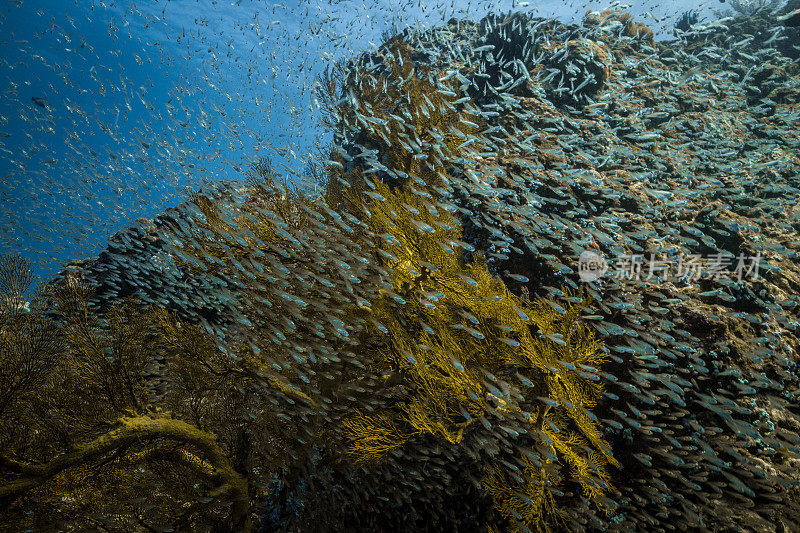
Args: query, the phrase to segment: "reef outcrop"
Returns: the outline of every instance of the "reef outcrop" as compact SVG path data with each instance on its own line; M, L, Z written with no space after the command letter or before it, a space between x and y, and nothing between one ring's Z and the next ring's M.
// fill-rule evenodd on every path
M575 487L562 496L569 529L636 531L793 531L800 528L800 258L800 69L797 64L798 29L784 27L768 13L694 24L672 41L654 40L654 31L624 12L592 12L577 26L521 14L489 16L478 22L455 20L442 27L398 34L415 66L431 68L455 85L447 87L475 117L473 133L454 133L460 146L472 144L468 154L442 159L446 183L437 185L440 205L452 206L464 227L465 242L487 256L490 270L514 292L563 304L571 297L566 288L584 287L596 302L584 318L606 345L611 363L600 369L605 395L594 410L620 467L611 470L610 515L589 506ZM200 215L186 204L154 221L120 233L98 259L73 265L68 270L99 287L97 305L128 295L169 306L191 320L201 320L223 331L237 320L235 301L218 296L233 289L222 280L177 278L169 266L170 233ZM336 140L344 170L360 157L378 180L392 185L415 172L393 173L385 156L395 137L364 146L365 131L377 124L361 106L365 118L342 130ZM248 189L231 187L217 198L222 209L247 209ZM355 57L346 68L380 71L378 53Z

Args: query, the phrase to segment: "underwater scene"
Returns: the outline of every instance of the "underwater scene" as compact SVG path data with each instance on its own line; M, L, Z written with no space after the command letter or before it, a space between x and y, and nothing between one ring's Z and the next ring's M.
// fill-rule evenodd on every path
M800 532L800 0L633 1L335 0L5 0L0 12L0 531L196 532Z

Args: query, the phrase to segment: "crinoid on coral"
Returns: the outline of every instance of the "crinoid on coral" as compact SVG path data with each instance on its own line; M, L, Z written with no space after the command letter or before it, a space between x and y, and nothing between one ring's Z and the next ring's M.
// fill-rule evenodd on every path
M701 21L699 13L695 10L690 10L683 12L680 18L675 24L674 28L678 31L685 33L691 31L692 27L697 24Z
M774 64L774 59L757 62L752 61L751 57L763 57L772 50L778 50L782 56L795 60L800 56L796 43L800 37L800 28L781 24L781 17L787 15L799 5L788 1L784 6L776 11L765 8L755 9L747 14L740 13L736 16L728 16L719 20L705 20L694 23L690 32L680 35L681 40L686 41L686 49L700 53L703 49L707 49L706 54L718 55L720 59L724 58L730 53L739 54L744 53L749 57L741 56L730 63L733 68L747 65L748 70L751 66L762 67ZM741 79L748 81L750 77Z
M470 98L459 98L456 83L437 80L438 73L424 63L415 62L411 56L412 46L398 34L379 49L378 53L354 64L347 78L342 75L327 74L322 84L326 93L323 98L328 115L338 117L334 131L344 140L359 146L360 153L347 154L351 171L346 180L338 179L331 183L330 191L365 187L361 183L373 174L393 183L415 182L417 186L439 183L439 175L446 161L458 158L462 148L471 145L475 148L482 146L478 134L482 120L470 112L464 101ZM346 97L336 101L337 90ZM367 164L359 164L352 159L363 159ZM329 201L337 201L329 195Z
M486 96L487 90L495 93L504 91L519 96L529 95L532 81L530 71L536 65L541 39L537 39L537 31L542 35L553 27L552 20L533 18L521 12L505 15L489 14L479 22L476 42L472 48L474 68L471 73L472 85L470 93L475 100Z
M569 102L577 104L585 104L594 102L593 98L602 90L611 75L610 58L603 44L585 39L562 42L552 41L547 45L542 45L545 56L541 66L543 74L547 73L546 80L542 82L549 97L555 102Z

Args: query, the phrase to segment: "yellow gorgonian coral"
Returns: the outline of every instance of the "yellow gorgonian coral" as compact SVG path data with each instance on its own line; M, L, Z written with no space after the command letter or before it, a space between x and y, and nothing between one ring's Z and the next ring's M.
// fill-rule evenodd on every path
M581 485L586 496L600 507L609 489L607 467L616 463L591 411L602 391L595 374L605 358L599 343L579 318L589 300L564 307L545 300L531 301L511 293L500 279L492 275L479 253L473 262L466 263L458 249L470 246L461 240L459 221L444 208L437 208L426 195L407 186L394 189L375 182L360 214L376 238L377 255L393 270L393 282L384 287L383 297L373 304L370 318L378 334L384 333L385 347L374 354L373 365L386 373L404 376L398 386L407 391L403 401L376 414L358 414L346 422L351 454L361 463L375 463L388 452L421 438L435 438L457 446L486 431L499 432L503 440L515 449L516 466L502 460L490 461L484 472L484 489L492 496L500 513L519 528L546 529L559 521L558 488L566 477Z

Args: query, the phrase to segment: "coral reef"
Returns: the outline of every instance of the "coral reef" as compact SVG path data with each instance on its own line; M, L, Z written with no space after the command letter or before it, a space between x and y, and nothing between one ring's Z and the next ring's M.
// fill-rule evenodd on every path
M335 138L314 172L327 181L324 197L312 199L275 184L268 166L256 166L251 181L197 194L173 212L116 237L98 259L73 265L63 284L93 286L76 312L35 297L25 314L26 277L6 275L2 338L15 360L26 362L25 333L70 327L72 343L48 345L40 374L50 380L65 351L75 375L98 385L90 423L72 410L63 414L85 431L64 430L70 441L91 441L124 423L127 408L151 414L160 407L220 439L219 450L204 442L204 433L184 442L196 471L220 470L226 488L182 520L190 525L245 523L237 495L248 482L249 514L262 512L262 531L486 530L491 531L790 531L800 528L800 374L797 351L800 347L800 247L797 29L779 24L768 9L705 23L685 15L675 41L654 41L652 30L622 11L589 12L580 26L520 14L491 15L478 22L455 20L440 28L398 31L376 50L331 67L320 83L324 122ZM99 364L106 343L116 355L125 296L155 307L140 317L136 347L152 342L153 363L134 352L129 367ZM72 454L67 443L32 453L4 418L1 437L14 444L14 457L0 456L4 485L23 484L20 463L47 465L59 453ZM25 378L32 395L7 402L27 425L48 384ZM102 375L137 384L104 397ZM585 279L585 253L613 268ZM124 528L138 502L102 524ZM184 502L214 488L208 481L201 489L181 485ZM76 479L59 479L65 491L81 489ZM40 492L28 504L57 505ZM63 504L71 519L80 520L82 510ZM182 509L176 494L164 509ZM25 270L11 261L1 273Z
M465 57L481 58L479 69L464 68L455 74L490 132L471 153L449 162L439 201L454 204L465 226L465 239L474 249L486 251L489 267L513 288L559 301L570 298L560 285L577 283L578 255L588 249L605 256L619 271L588 285L598 304L591 322L609 347L613 363L604 368L608 391L597 409L621 467L612 481L616 513L611 520L593 511L579 498L572 499L568 529L664 530L694 528L721 529L732 523L741 529L796 528L798 521L796 461L797 324L797 214L792 202L797 195L794 116L796 71L789 45L798 42L790 30L777 29L766 14L707 24L676 43L654 43L651 34L623 13L589 14L582 29L513 15L476 24L458 23L460 39L474 39L474 43L460 48L455 40L431 63L459 67ZM590 63L604 82L586 95L561 72L580 73L580 66L565 60L563 71L545 69L547 47L558 41L583 47L585 54L565 46L555 52ZM405 38L417 50L437 50L438 33L408 33ZM495 57L481 33L497 31L513 35ZM706 257L694 275L676 270L697 254ZM741 275L744 257L760 260L759 276ZM515 81L525 75L520 65L532 76L523 94ZM662 270L645 272L654 260ZM532 36L529 43L520 42L520 33Z

